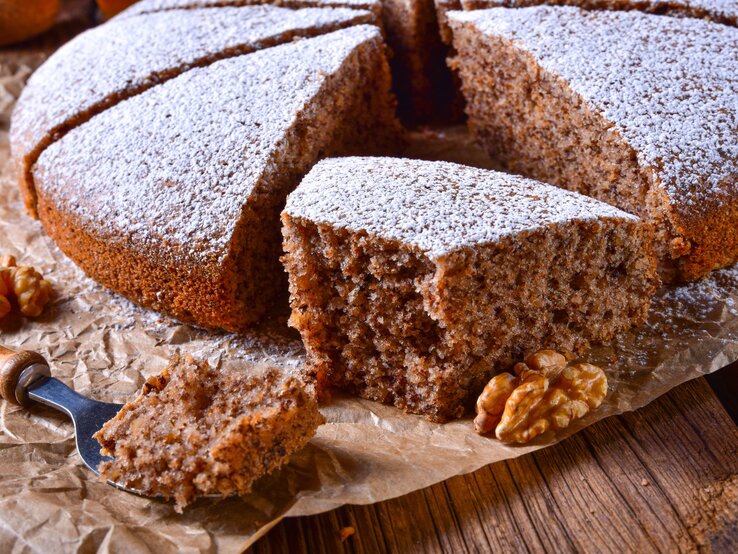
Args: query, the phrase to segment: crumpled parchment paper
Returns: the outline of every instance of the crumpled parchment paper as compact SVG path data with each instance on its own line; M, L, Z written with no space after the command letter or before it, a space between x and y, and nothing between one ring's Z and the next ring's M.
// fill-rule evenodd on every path
M83 466L75 450L72 426L63 415L40 406L27 411L0 401L0 551L157 551L242 551L285 516L316 514L349 503L372 503L401 495L489 464L543 448L605 417L639 408L682 382L719 369L738 358L738 267L716 272L700 283L659 291L647 323L612 347L597 347L588 359L607 368L611 391L604 405L555 438L547 435L524 447L510 447L474 434L470 419L440 425L370 401L338 396L322 409L329 422L320 428L317 436L284 470L260 480L253 494L242 498L200 500L180 516L168 504L123 493L101 482ZM37 321L11 317L0 324L0 342L10 347L40 351L51 363L54 374L79 392L105 401L123 401L137 392L146 377L160 371L174 352L203 356L216 366L244 366L244 361L268 362L289 369L301 365L303 352L298 336L286 327L286 314L281 313L245 337L201 330L142 309L91 281L47 239L39 223L29 218L23 210L8 157L7 126L9 110L25 78L43 57L0 59L0 254L14 254L20 263L36 266L52 283L58 296ZM460 129L418 133L407 155L490 165Z

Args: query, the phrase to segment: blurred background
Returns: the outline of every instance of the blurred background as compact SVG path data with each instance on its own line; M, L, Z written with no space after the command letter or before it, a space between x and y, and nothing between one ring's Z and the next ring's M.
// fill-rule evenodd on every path
M0 47L6 47L10 45L20 44L42 35L57 27L61 27L61 31L66 30L71 31L75 24L83 24L82 28L111 17L135 2L135 0L0 0Z

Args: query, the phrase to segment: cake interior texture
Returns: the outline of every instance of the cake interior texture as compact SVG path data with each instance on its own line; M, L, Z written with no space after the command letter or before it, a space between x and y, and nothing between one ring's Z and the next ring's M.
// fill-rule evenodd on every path
M317 165L290 199L283 215L284 262L290 277L292 312L291 324L302 334L310 366L322 386L332 386L442 421L460 416L470 408L489 378L531 352L546 347L580 353L592 342L603 342L644 321L656 283L648 228L631 216L586 217L538 227L490 242L481 241L433 254L413 244L356 225L339 209L316 212L304 198L317 190L314 185L303 195L303 185L320 181L325 195L346 198L356 191L342 190L340 183L352 183L355 188L362 172L390 181L387 171L398 171L393 189L413 188L425 178L422 162L410 163L404 176L400 162L377 159L350 160L344 163L327 160ZM367 205L386 205L388 221L401 209L421 223L429 218L422 208L414 208L413 192L385 200L365 180L366 187L356 196ZM481 180L497 179L501 174L443 163L449 182L470 171ZM442 182L430 179L427 186L444 188ZM449 220L464 216L461 212L449 212ZM507 193L516 196L512 185Z
M150 496L160 496L174 500L178 511L198 497L211 494L225 495L249 493L256 479L272 472L284 464L292 454L306 445L323 422L314 394L296 378L284 375L274 368L253 366L242 370L213 368L206 362L196 361L189 357L176 357L162 373L147 380L139 396L126 404L95 436L102 446L102 453L113 458L102 463L99 469L103 477Z
M727 95L737 81L720 68L720 55L728 65L729 49L708 59L702 49L708 42L698 34L705 30L725 44L731 40L720 34L733 33L733 44L738 45L735 30L722 25L632 13L631 26L664 27L663 33L631 32L624 13L545 8L497 9L476 13L477 19L452 16L456 56L452 63L461 78L470 128L484 148L508 170L592 196L639 216L654 226L654 245L663 282L691 281L738 259L738 233L733 223L738 215L738 180L729 170L736 165L735 145L719 145L727 129L726 108L713 98ZM580 87L597 98L602 97L603 107L584 98L564 77L551 68L553 55L544 49L557 40L562 49L569 37L575 37L577 51L572 45L567 51L578 52L588 43L591 47L590 59L581 58L578 64L599 69L612 63L611 83L596 76ZM672 36L679 45L695 37L691 55L703 55L705 82L693 81L672 69L667 53L654 56L654 45L640 53L637 40L641 36L668 49ZM631 115L649 111L656 121L669 121L669 125L659 123L664 132L659 136L639 135L636 142L625 137L620 121L611 121L602 113L626 114L635 129L649 116ZM537 39L546 33L531 32L530 44L516 39L518 30L525 34L535 21L553 22L557 39ZM631 56L601 52L604 41L613 42L628 35ZM681 165L679 159L703 150L703 158L684 171L670 169ZM708 134L713 126L716 146L696 143L685 133ZM481 32L477 22L492 22L497 16L500 34ZM681 94L684 99L684 117L673 111L673 101ZM691 114L699 102L692 100L703 94L703 120ZM643 162L646 149L660 152L654 161ZM626 90L612 103L607 90ZM540 42L545 61L532 53ZM638 58L643 58L632 76L627 73ZM561 64L577 63L575 52ZM720 179L720 174L727 174L720 184L709 184L710 180ZM719 84L708 91L707 82ZM701 173L699 165L712 165ZM643 150L633 145L637 142L645 144ZM621 97L629 104L622 108Z

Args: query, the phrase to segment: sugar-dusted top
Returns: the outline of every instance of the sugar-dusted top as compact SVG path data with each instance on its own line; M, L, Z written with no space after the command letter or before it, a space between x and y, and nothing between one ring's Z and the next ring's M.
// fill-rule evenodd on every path
M311 7L343 7L367 10L378 15L381 11L381 0L140 0L119 14L118 19L146 13L151 13L168 10L234 6L259 5L269 4L287 8L297 9Z
M44 151L33 172L39 194L109 241L135 245L144 254L172 257L183 262L217 262L225 257L237 222L254 189L264 174L281 170L278 157L290 146L284 143L285 134L319 95L324 82L340 71L348 77L355 68L346 61L359 47L375 48L380 56L381 32L377 27L363 25L217 62L191 71L108 109L72 131Z
M571 89L582 97L616 127L635 150L641 166L653 168L677 212L684 216L706 213L718 203L735 200L738 163L738 29L697 19L664 17L634 12L587 12L577 8L544 6L518 9L497 8L470 12L455 12L449 16L453 28L468 24L485 35L503 37L531 54L544 69L563 78Z
M169 11L120 20L116 18L77 37L62 47L31 76L13 115L11 135L15 154L31 151L48 133L71 122L77 115L115 101L117 96L126 97L152 86L188 68L215 59L261 49L291 40L294 36L309 36L368 21L371 17L368 12L346 9L318 9L290 10L272 6L251 6L253 7Z
M395 158L349 157L324 160L315 166L288 199L284 213L290 216L354 231L363 231L386 239L395 240L417 247L433 258L463 247L497 242L520 233L572 221L611 218L634 220L638 218L606 204L579 194L518 176L446 162L434 162Z
M525 7L539 5L566 5L575 6L587 9L614 9L619 10L630 9L653 12L675 16L706 16L718 22L735 25L738 17L738 1L734 0L460 0L461 7L465 10L481 9L495 7Z

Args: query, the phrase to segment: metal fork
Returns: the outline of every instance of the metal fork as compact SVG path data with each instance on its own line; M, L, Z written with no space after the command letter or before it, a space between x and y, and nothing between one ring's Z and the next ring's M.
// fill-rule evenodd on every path
M106 422L114 417L123 405L99 402L80 395L52 376L48 362L40 354L30 351L16 351L0 346L0 395L7 401L27 408L37 402L60 411L70 417L74 425L77 449L85 465L99 476L98 467L102 461L111 459L100 454L100 444L93 436ZM120 489L137 494L142 494L119 483L108 480L108 483Z

